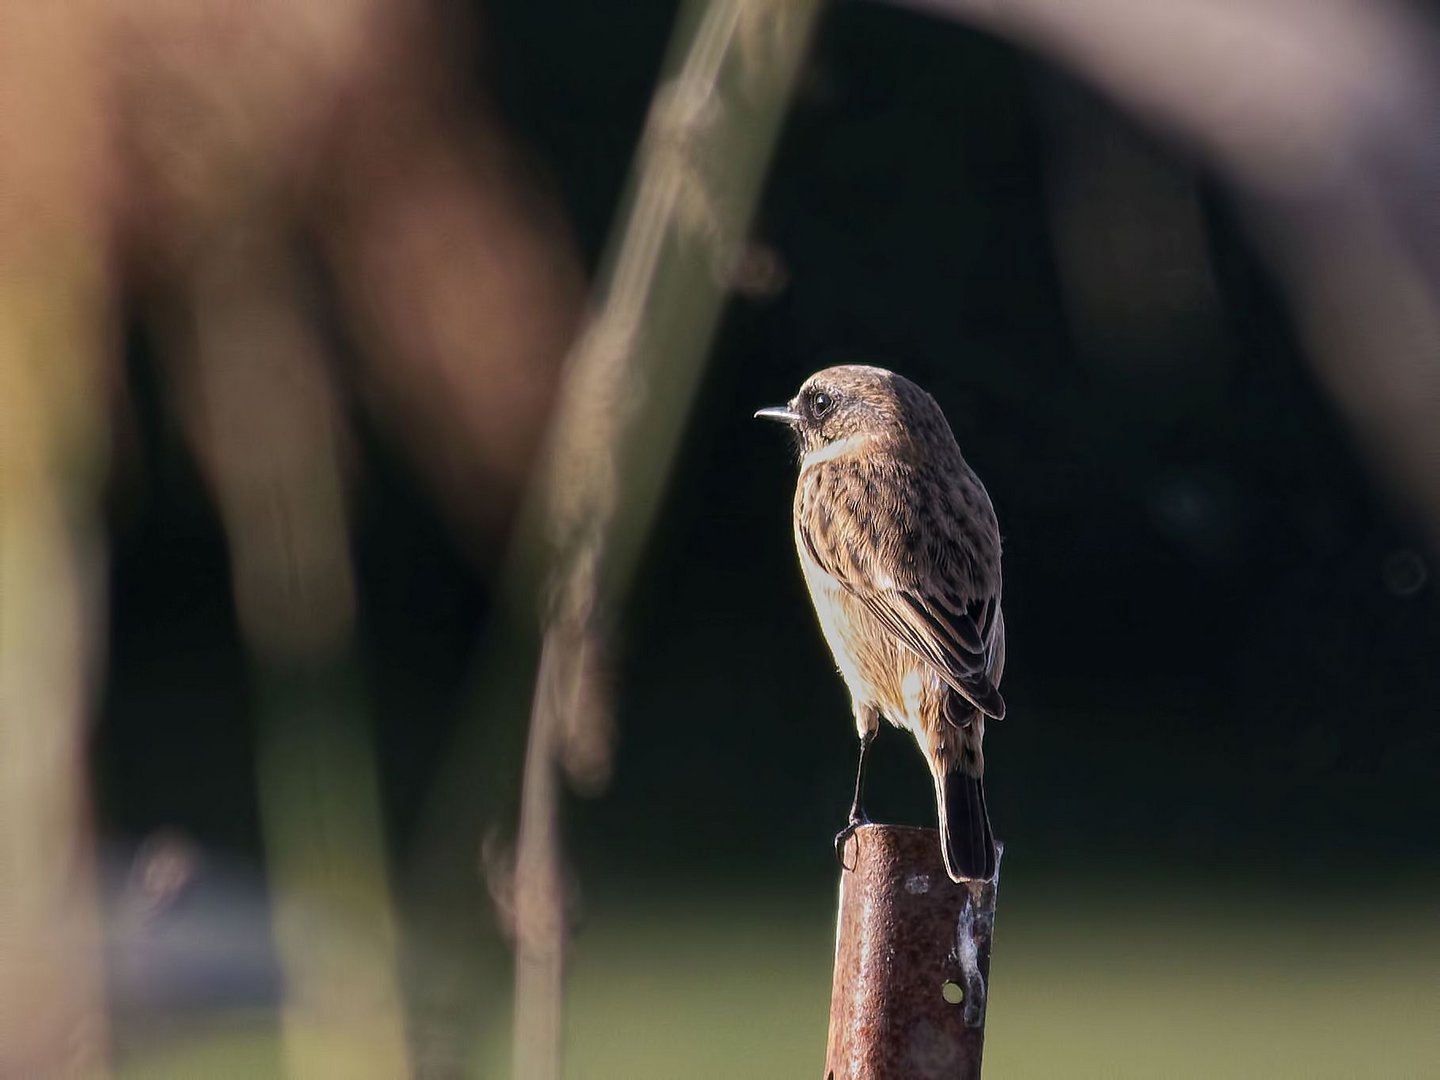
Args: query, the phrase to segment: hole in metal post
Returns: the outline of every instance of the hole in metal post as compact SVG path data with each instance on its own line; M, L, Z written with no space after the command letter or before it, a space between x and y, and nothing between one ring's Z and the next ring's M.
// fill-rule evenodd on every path
M958 983L953 980L946 980L942 985L941 990L942 996L947 1003L951 1005L959 1005L964 999L964 990Z

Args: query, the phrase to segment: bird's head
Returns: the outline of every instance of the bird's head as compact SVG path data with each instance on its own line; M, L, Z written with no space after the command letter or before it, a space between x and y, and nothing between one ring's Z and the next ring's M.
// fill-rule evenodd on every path
M796 434L802 459L813 461L820 455L833 456L876 448L900 451L916 443L936 438L953 440L948 424L934 399L914 382L883 368L861 365L845 365L825 369L810 376L787 404L758 410L754 417L787 423Z

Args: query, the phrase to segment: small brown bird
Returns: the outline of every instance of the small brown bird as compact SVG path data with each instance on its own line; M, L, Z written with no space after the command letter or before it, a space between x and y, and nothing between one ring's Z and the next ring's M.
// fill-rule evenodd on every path
M944 861L954 880L993 878L997 857L984 797L982 741L987 718L1003 718L1006 706L998 690L1005 658L999 530L988 493L964 459L936 400L910 380L875 366L830 367L811 376L788 404L759 410L755 416L787 423L799 437L800 471L794 505L794 530L802 570L825 637L850 692L861 749L848 827L837 836L837 852L857 825L864 824L863 791L866 755L882 717L913 734L933 774Z

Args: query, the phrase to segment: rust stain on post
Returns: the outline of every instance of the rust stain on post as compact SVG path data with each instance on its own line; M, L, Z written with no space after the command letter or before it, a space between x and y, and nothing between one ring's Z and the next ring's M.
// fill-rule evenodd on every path
M847 869L842 872L825 1079L830 1080L967 1080L980 1077L994 912L998 874L992 881L957 884L946 875L937 832L931 829L868 825L860 827L843 849Z

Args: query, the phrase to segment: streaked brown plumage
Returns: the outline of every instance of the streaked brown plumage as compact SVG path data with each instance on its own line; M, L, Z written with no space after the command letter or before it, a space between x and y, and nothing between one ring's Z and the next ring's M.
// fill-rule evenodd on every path
M757 417L786 421L798 435L801 462L794 507L795 534L802 570L825 637L850 692L861 748L850 826L839 839L865 820L862 807L865 755L882 717L914 734L934 778L943 850L949 875L956 880L992 877L996 855L984 800L982 743L986 719L1003 717L1006 708L998 690L1005 657L999 531L987 492L963 457L940 408L929 394L907 379L878 367L851 365L826 369L810 377L787 406L759 410Z

